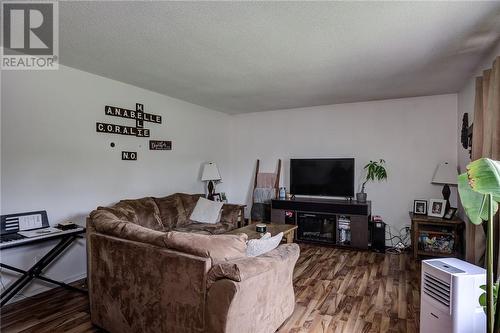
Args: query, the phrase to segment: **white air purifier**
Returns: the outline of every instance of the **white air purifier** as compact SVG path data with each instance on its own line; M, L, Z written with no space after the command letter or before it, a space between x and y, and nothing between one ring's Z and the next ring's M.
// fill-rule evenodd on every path
M481 333L486 332L486 316L478 300L483 291L480 286L486 284L486 270L456 258L443 258L422 261L421 290L420 333Z

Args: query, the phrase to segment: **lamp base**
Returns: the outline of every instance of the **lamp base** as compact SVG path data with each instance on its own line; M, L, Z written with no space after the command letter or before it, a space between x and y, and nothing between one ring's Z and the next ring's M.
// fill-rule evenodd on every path
M443 187L442 194L445 201L446 199L446 210L447 212L450 207L449 198L450 198L451 192L450 188L448 184L445 184Z
M215 185L213 181L211 180L209 180L207 186L207 199L212 200L214 199L215 189Z

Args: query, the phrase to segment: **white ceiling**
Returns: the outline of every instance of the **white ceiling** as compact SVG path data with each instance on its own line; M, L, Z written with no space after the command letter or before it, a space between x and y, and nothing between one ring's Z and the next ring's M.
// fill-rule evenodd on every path
M221 2L102 2L60 2L60 59L62 64L152 90L193 103L229 113L237 113L371 100L458 92L488 49L499 39L500 2Z

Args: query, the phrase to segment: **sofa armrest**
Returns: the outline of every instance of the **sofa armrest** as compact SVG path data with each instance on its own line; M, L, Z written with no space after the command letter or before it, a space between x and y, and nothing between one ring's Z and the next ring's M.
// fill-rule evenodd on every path
M238 224L238 219L240 215L241 210L241 206L233 204L224 204L222 207L222 211L220 223L231 225L234 229L239 227ZM244 218L243 216L242 219Z
M285 244L263 255L255 257L247 257L220 264L214 265L207 276L207 288L210 288L212 284L221 279L229 279L236 282L240 282L258 275L273 269L275 263L281 261L287 260L296 261L299 255L300 250L297 244Z
M292 280L294 268L300 252L299 246L295 244L284 244L262 256L241 259L214 266L207 276L210 285L208 292L207 301L207 324L210 332L238 333L243 331L248 332L274 332L292 314L295 303L295 299Z
M138 242L145 243L161 247L166 247L165 242L166 233L150 229L125 220L113 219L93 219L89 218L87 221L87 227L91 226L93 230L99 233Z
M88 267L88 278L91 318L93 323L111 332L205 332L204 310L206 294L206 276L211 265L210 258L203 258L150 244L115 237L93 231L87 235Z

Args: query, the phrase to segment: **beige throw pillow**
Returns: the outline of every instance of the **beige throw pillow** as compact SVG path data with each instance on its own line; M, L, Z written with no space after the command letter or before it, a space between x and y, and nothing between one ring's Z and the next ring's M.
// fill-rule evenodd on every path
M190 216L190 220L201 223L215 224L220 221L221 211L223 204L222 202L217 202L213 201L200 197L197 202L195 208Z

